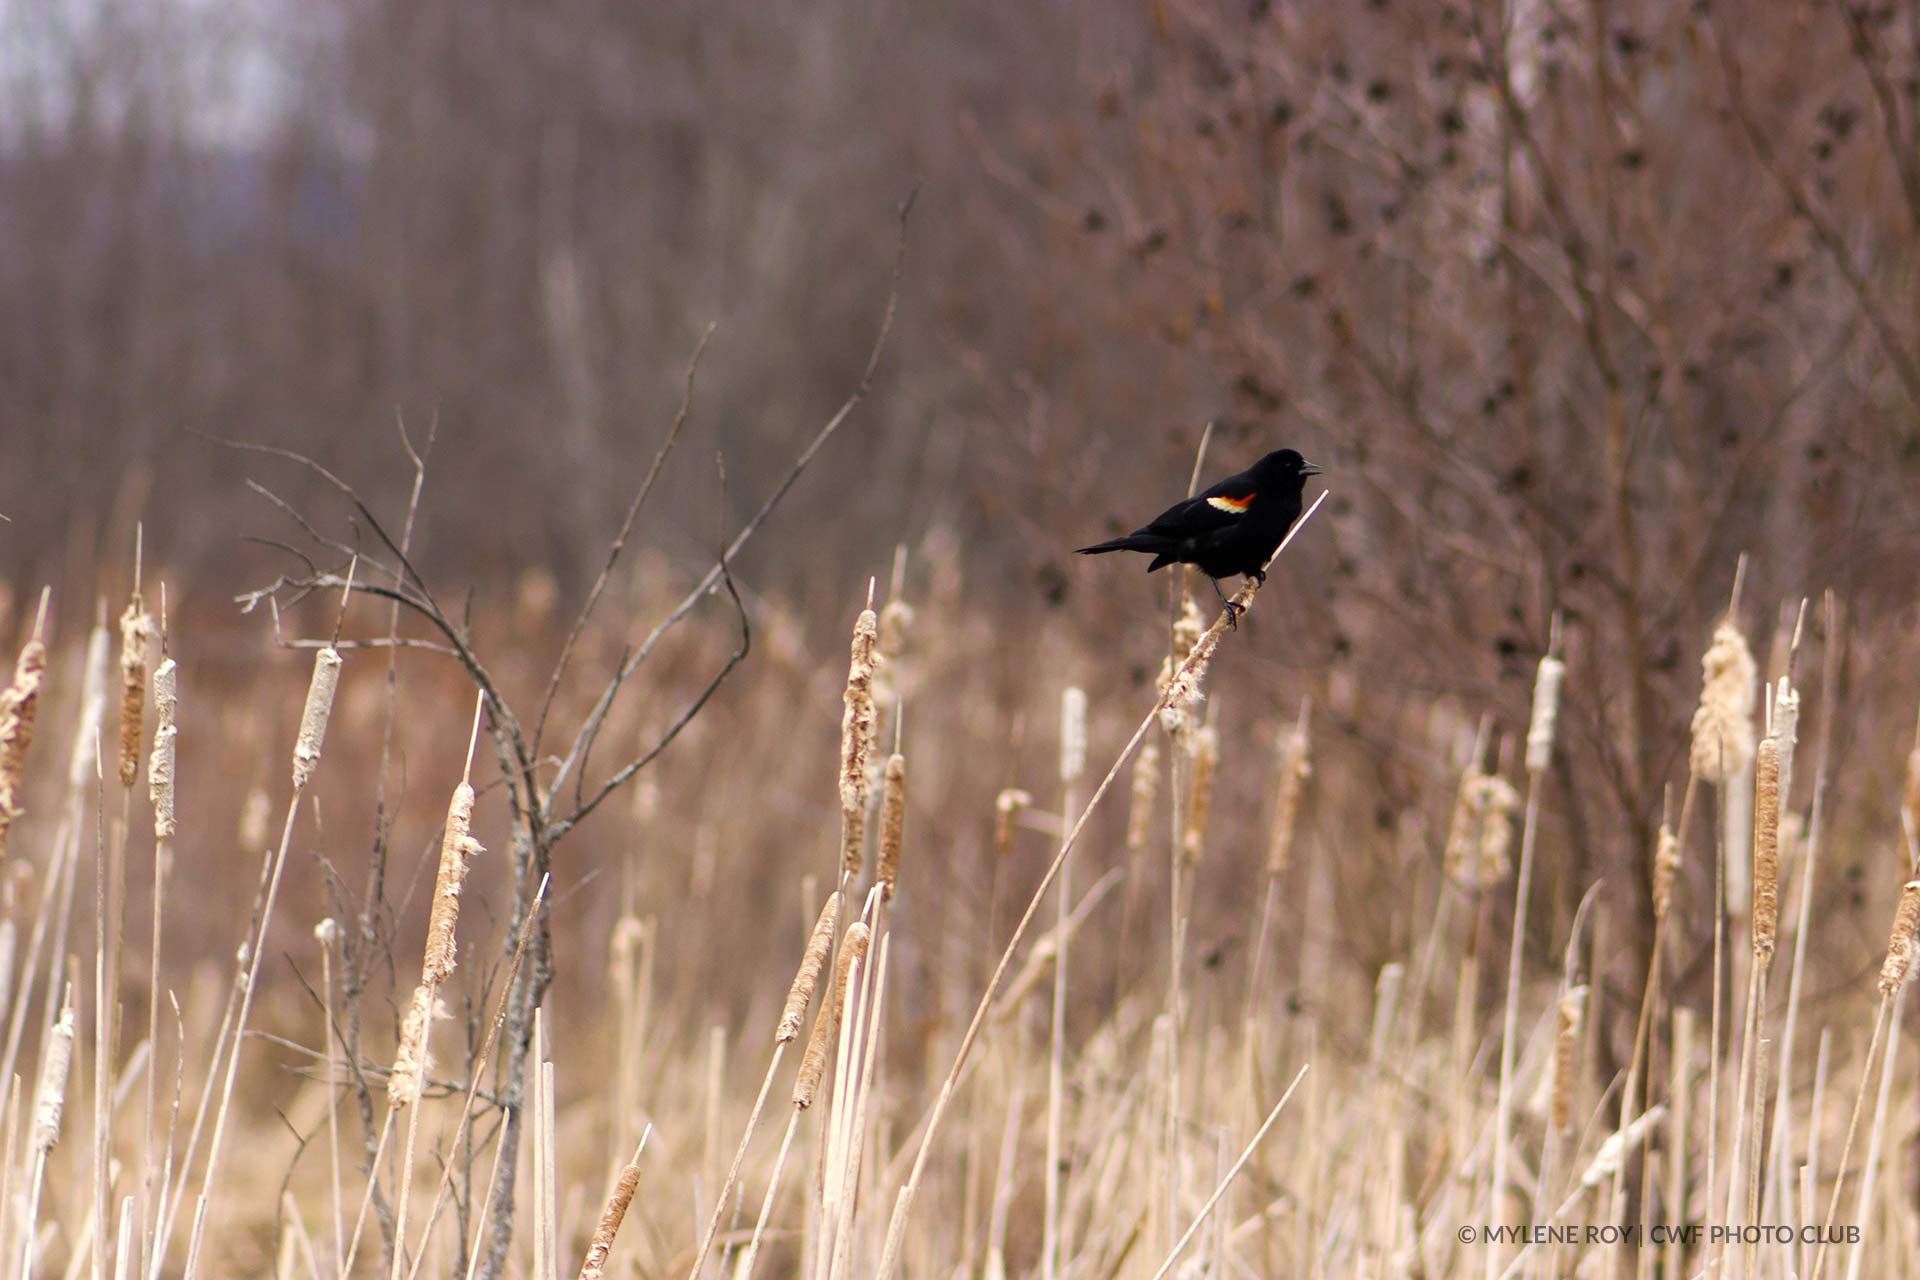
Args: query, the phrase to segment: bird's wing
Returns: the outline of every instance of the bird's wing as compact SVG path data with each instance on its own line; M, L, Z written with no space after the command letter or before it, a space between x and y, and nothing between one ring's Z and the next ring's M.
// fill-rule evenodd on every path
M1230 517L1237 517L1246 511L1257 495L1255 486L1251 478L1244 473L1224 479L1202 492L1195 501L1203 501L1212 508Z
M1176 503L1140 529L1138 533L1166 537L1187 538L1223 529L1236 522L1246 505L1227 495L1215 494L1210 490L1205 494Z

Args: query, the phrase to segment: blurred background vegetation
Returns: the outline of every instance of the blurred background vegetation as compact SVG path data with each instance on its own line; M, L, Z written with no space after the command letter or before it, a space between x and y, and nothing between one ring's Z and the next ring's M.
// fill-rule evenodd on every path
M1065 554L1177 496L1209 420L1214 476L1285 444L1324 464L1335 497L1218 671L1228 715L1266 731L1311 696L1335 736L1321 762L1386 838L1340 869L1347 918L1382 918L1373 964L1412 934L1396 856L1430 860L1474 720L1521 731L1533 666L1558 611L1573 677L1547 822L1556 862L1543 937L1561 938L1579 889L1609 875L1642 887L1665 787L1682 783L1698 656L1746 551L1745 621L1763 655L1780 611L1832 588L1851 637L1828 730L1845 788L1836 910L1859 878L1897 876L1895 800L1920 680L1907 665L1920 532L1920 10L1911 4L1372 3L625 3L618 0L341 0L331 3L65 0L0 8L0 558L18 627L38 583L53 581L66 635L93 611L86 583L121 574L136 519L204 653L238 665L264 660L259 618L237 621L227 600L279 562L240 535L287 530L243 480L272 468L212 442L237 437L306 451L394 512L411 482L393 427L438 431L417 546L436 580L468 585L496 640L549 654L677 405L692 348L715 321L688 435L648 516L623 608L699 571L858 379L886 293L896 203L919 182L900 321L873 393L736 570L774 644L753 658L778 684L783 652L837 654L865 584L908 548L908 599L935 599L954 644L945 691L1008 756L954 761L951 839L985 856L990 795L1048 749L1020 718L1069 679L1140 702L1164 646L1160 584ZM753 752L713 727L688 742L689 770ZM288 468L271 480L296 505L337 516L339 503ZM836 676L817 666L821 741L831 743ZM1265 758L1222 781L1259 809Z

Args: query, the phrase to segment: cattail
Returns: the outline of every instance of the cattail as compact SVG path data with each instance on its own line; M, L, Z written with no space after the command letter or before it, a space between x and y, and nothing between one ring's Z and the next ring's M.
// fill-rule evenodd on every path
M69 1001L62 1009L44 1053L35 1099L33 1140L35 1152L45 1156L58 1142L75 1036L75 1010Z
M454 789L444 829L441 853L423 963L423 982L437 986L446 981L456 966L455 935L461 896L470 859L485 850L469 833L476 794L469 781L464 779Z
M325 917L316 924L313 931L314 938L324 950L331 951L338 943L341 931L338 922L332 917Z
M853 964L864 957L869 943L869 929L864 923L856 922L849 929L842 942L830 997L823 1000L798 1071L792 1097L794 1107L804 1110L812 1104L842 1019Z
M155 832L158 839L171 840L177 833L175 771L177 748L177 664L170 656L163 659L153 675L153 692L157 724L148 772L150 798L155 814Z
M1703 690L1693 718L1690 762L1693 773L1703 781L1719 784L1740 773L1753 758L1754 744L1752 722L1755 664L1744 636L1730 619L1720 624L1702 661Z
M1670 907L1673 889L1681 861L1680 847L1676 836L1668 824L1662 823L1658 833L1651 877L1651 892L1656 922L1664 919Z
M829 896L811 933L800 965L792 982L776 1032L776 1044L788 1043L797 1038L822 971L832 948L841 896L837 891Z
M852 636L849 674L845 690L839 784L843 818L843 875L849 879L859 876L863 858L867 805L870 789L868 770L874 742L876 714L872 692L878 619L870 608L860 613Z
M429 1036L431 1022L438 1012L436 999L425 982L415 988L408 1010L403 1020L400 1041L388 1080L389 1101L394 1107L406 1106L418 1100L423 1090L425 1075L431 1064Z
M886 659L896 659L904 652L910 630L914 621L914 609L906 602L897 598L888 602L879 615L877 627L877 645L879 653Z
M305 789L318 765L334 698L337 691L342 662L339 652L330 645L318 650L303 711L293 756L292 780L296 791Z
M637 1163L629 1163L622 1170L608 1195L578 1276L578 1280L602 1280L606 1261L636 1190L641 1176L641 1169Z
M1783 810L1790 802L1792 765L1797 742L1797 727L1800 710L1800 697L1788 678L1783 676L1779 680L1774 693L1770 726L1770 735L1778 740L1779 762L1779 803Z
M1159 781L1159 751L1153 743L1146 743L1141 748L1136 758L1131 781L1131 801L1126 830L1125 845L1129 852L1137 852L1144 848L1149 838Z
M23 811L20 799L21 781L25 757L31 742L36 718L38 698L47 658L44 642L35 637L23 647L18 657L13 683L0 694L0 858L4 858L12 826Z
M1206 624L1199 608L1191 596L1187 596L1183 598L1180 614L1172 627L1172 660L1176 667L1186 659L1199 642L1206 629Z
M1775 950L1778 907L1778 856L1780 741L1769 735L1759 745L1756 762L1753 820L1751 935L1753 952L1757 957L1770 958Z
M996 857L1004 858L1011 852L1016 820L1019 813L1032 804L1032 795L1023 789L1003 789L995 799L995 845Z
M1212 725L1202 726L1193 736L1190 747L1191 770L1182 846L1184 857L1190 865L1198 862L1203 851L1210 810L1218 758L1218 733Z
M1510 854L1513 836L1513 816L1519 805L1519 795L1514 787L1499 775L1487 775L1480 780L1478 851L1480 883L1490 885L1504 879L1511 871Z
M1557 719L1559 696L1565 670L1565 664L1551 653L1542 658L1537 669L1526 748L1525 767L1529 773L1537 774L1544 771L1550 763Z
M1284 727L1278 737L1276 798L1266 868L1267 876L1276 877L1284 874L1291 861L1299 808L1306 780L1310 775L1309 736L1303 723Z
M890 900L895 890L903 839L906 790L906 769L903 755L896 753L890 756L886 764L881 805L877 876L884 898Z
M144 705L147 678L146 649L153 632L152 618L145 613L140 593L136 590L120 620L121 644L120 663L122 683L118 769L122 787L132 787L138 775L140 752L143 737Z
M1084 774L1087 754L1087 696L1080 687L1070 686L1063 691L1061 705L1060 760L1060 775L1062 783L1070 786Z
M1903 887L1880 976L1879 989L1883 998L1890 999L1900 988L1908 976L1913 963L1916 949L1916 927L1920 925L1920 880L1910 880Z
M1477 766L1470 766L1463 775L1457 795L1444 855L1445 872L1460 885L1472 889L1482 889L1504 878L1509 873L1513 814L1518 805L1518 792L1501 777L1483 773Z
M1443 866L1447 876L1463 886L1475 887L1477 871L1477 806L1480 794L1478 783L1483 775L1477 764L1468 766L1459 783L1443 856Z
M1188 716L1199 701L1208 664L1218 645L1221 632L1220 628L1209 628L1201 636L1186 659L1176 666L1168 680L1161 702L1163 727L1173 733Z
M1587 993L1585 984L1569 988L1559 1000L1553 1064L1553 1079L1551 1095L1550 1121L1554 1131L1565 1132L1570 1128L1575 1077L1575 1060Z
M264 788L256 785L249 789L243 800L238 824L237 837L242 848L249 851L263 848L269 836L269 828L271 800Z

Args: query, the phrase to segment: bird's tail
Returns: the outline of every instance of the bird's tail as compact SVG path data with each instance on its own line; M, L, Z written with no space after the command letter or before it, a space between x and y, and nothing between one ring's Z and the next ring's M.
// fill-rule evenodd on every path
M1163 549L1163 540L1157 537L1140 533L1136 533L1077 549L1077 553L1091 555L1122 551L1159 552Z

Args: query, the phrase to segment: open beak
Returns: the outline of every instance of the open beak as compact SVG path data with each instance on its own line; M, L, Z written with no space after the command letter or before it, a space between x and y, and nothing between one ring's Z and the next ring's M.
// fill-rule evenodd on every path
M1318 475L1323 473L1323 469L1319 466L1309 462L1302 465L1301 470L1301 475L1308 477Z

